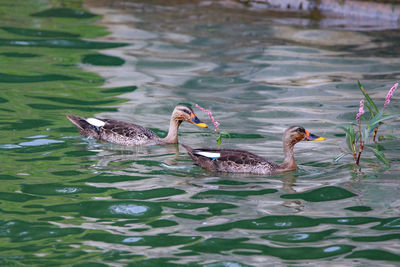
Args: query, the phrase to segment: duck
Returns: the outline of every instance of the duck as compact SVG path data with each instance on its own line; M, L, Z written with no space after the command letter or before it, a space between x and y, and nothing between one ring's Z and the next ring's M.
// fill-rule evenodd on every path
M81 135L88 137L92 137L102 142L109 142L127 146L150 145L173 144L178 143L178 129L182 122L185 121L192 123L199 127L208 128L207 124L199 120L199 119L190 106L180 104L175 107L171 115L168 133L165 138L161 138L148 128L135 124L111 119L91 118L87 118L71 115L67 115L67 117L77 128Z
M194 149L187 145L182 144L195 164L209 171L215 172L236 173L245 173L267 175L292 171L296 169L297 167L294 156L294 145L301 141L323 141L325 138L314 135L301 126L290 126L285 131L282 138L283 142L284 161L282 163L278 164L265 158L244 150L234 149Z

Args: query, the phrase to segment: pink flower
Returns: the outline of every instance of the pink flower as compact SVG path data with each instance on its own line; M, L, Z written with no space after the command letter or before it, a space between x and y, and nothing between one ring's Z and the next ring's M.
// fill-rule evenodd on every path
M385 100L384 107L385 108L386 108L388 104L389 104L394 92L397 88L398 87L398 83L395 83L397 84L393 84L395 85L389 90Z
M365 113L364 110L364 100L363 98L360 102L359 112L357 113L356 118L357 122L359 122L360 116L364 114Z
M197 104L194 106L207 113L208 113L209 116L215 128L215 131L218 132L218 128L220 124L218 121L216 121L212 115L211 111L203 108L201 107Z

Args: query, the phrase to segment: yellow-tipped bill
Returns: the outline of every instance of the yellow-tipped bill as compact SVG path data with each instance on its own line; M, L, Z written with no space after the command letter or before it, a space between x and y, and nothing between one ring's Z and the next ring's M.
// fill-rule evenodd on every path
M312 134L306 130L305 131L307 136L306 140L309 141L321 141L325 140L325 138L317 136L313 134Z
M317 138L309 139L311 141L320 141L327 140L323 137L321 137L313 135L314 136Z
M199 120L197 116L193 113L191 113L191 115L190 122L200 127L207 128L208 126L207 124Z

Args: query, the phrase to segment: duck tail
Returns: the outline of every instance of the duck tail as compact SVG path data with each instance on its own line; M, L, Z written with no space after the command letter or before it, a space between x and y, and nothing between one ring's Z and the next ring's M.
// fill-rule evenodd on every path
M190 147L190 146L183 144L181 144L187 151L190 155L191 154L193 153L193 148Z
M86 118L76 116L72 115L68 115L66 116L77 128L81 135L88 137L93 137L97 139L99 139L99 134L98 129L89 123L87 122Z
M199 166L208 170L214 171L218 171L218 165L217 161L213 160L213 158L210 158L208 154L212 155L217 154L217 153L204 152L203 150L195 149L194 149L189 146L182 144L181 144L187 151L189 155L192 159L193 160L195 165ZM219 153L218 153L218 157L221 154Z
M80 117L72 115L67 115L66 117L76 126L80 129L85 129L83 128L88 127L89 124L86 122L85 118Z
M194 162L195 165L201 166L201 162L199 162L199 158L194 154L194 149L192 147L182 144L181 144L187 151L189 156L191 157Z

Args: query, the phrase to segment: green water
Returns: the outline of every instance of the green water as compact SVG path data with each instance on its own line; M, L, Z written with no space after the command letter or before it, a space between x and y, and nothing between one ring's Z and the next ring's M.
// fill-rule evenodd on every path
M190 3L172 2L167 5L154 1L13 1L0 2L0 181L0 266L250 266L282 265L301 266L397 266L400 261L400 183L399 120L381 129L380 133L396 137L379 143L393 167L387 169L367 153L363 159L361 171L356 171L349 156L338 163L332 161L346 147L343 133L336 126L354 120L361 94L355 82L360 79L379 105L383 105L386 92L400 77L400 33L398 29L369 30L359 25L346 27L328 19L315 20L296 14L281 14L234 5L225 6L204 1ZM180 102L198 104L212 110L223 131L231 132L231 139L224 138L222 146L245 149L277 161L282 160L281 134L288 125L299 124L316 134L327 138L326 142L308 142L296 145L297 171L271 176L212 174L195 166L180 146L125 147L101 143L81 137L64 115L96 116L135 122L153 129L161 136L165 136L171 111ZM196 147L216 145L212 129L205 130L186 123L180 129L180 142ZM399 112L399 95L397 91L390 105L390 111ZM196 115L210 124L207 115L198 110Z

